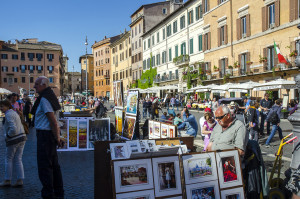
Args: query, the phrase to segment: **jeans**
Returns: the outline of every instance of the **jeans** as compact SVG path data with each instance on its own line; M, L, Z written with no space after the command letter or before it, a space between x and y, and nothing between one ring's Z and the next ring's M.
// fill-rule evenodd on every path
M148 117L150 117L152 114L151 110L152 112L151 108L147 108L148 113Z
M56 150L57 145L52 131L42 130L37 130L37 156L38 170L39 178L41 182L43 187L41 193L42 191L42 199L52 199L56 197L64 198L63 181L60 166L58 162L57 149Z
M197 132L195 131L196 130L191 128L187 130L186 133L187 134L191 136L197 137L195 136L197 136ZM179 125L178 125L177 129L180 130L184 130L187 124L187 122L183 122Z
M13 162L14 160L14 165L17 172L17 179L24 179L24 170L22 161L22 157L25 144L26 141L24 141L17 144L9 146L6 149L5 168L5 180L11 180L12 176L13 168Z
M260 134L263 134L264 132L264 124L267 117L267 114L262 113L261 116L260 130ZM267 122L267 133L269 136L270 132L270 122Z
M147 116L147 108L143 108L143 118L146 118Z
M282 130L279 125L275 124L272 124L272 131L268 138L266 142L266 145L269 145L270 143L270 142L274 136L277 130L278 130L280 140L281 139L283 139Z

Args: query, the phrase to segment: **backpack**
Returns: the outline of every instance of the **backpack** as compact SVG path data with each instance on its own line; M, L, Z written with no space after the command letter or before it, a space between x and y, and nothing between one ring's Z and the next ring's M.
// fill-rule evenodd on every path
M268 121L269 122L273 124L275 124L279 123L279 119L277 113L278 112L274 110L269 114L271 114Z

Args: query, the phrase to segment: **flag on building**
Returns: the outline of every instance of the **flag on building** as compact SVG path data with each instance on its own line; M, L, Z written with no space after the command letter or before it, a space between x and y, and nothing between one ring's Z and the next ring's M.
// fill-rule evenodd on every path
M280 63L285 63L287 66L288 63L284 57L280 52L280 51L275 42L274 40L274 48L278 57L279 64Z

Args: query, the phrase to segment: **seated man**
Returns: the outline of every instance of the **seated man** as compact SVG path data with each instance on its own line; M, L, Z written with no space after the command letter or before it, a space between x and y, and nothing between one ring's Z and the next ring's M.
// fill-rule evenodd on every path
M181 114L182 115L183 123L178 126L178 130L184 130L186 126L187 127L187 131L186 134L190 135L188 136L192 136L196 137L197 135L198 130L198 126L197 122L195 118L192 114L190 114L187 108L188 107L184 107L184 108Z
M231 116L229 108L226 106L221 106L216 110L215 114L215 118L218 122L218 123L214 128L211 134L209 146L208 144L208 151L220 150L233 149L238 149L240 156L244 155L245 149L247 144L246 129L244 124L240 121L236 119L235 119Z
M166 122L168 120L167 116L167 112L164 112L160 119L160 122Z

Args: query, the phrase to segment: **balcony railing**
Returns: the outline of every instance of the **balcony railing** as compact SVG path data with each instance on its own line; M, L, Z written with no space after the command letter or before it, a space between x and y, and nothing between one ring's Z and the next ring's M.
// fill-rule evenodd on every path
M105 80L106 79L109 79L111 77L108 75L104 75Z
M177 67L183 66L187 64L189 64L190 57L188 56L190 55L181 55L173 59L173 63L177 66L179 66Z
M177 80L179 79L179 75L175 73L174 75L174 73L170 75L165 75L159 78L154 79L154 82L157 83L170 81Z

